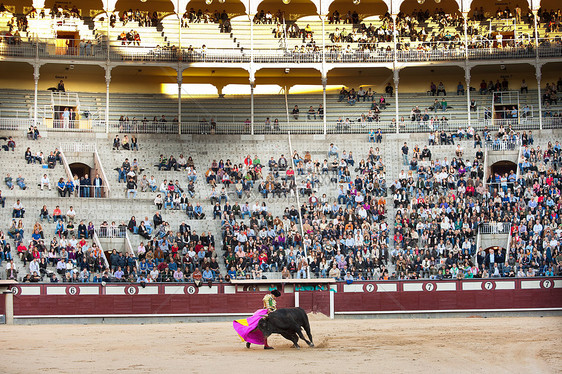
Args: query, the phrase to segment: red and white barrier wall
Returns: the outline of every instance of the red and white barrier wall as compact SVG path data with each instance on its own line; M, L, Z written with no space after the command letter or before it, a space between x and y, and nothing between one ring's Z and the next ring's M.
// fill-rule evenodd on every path
M278 299L279 307L301 306L306 310L330 315L396 313L498 311L545 310L562 310L562 277L551 278L493 279L434 281L390 281L322 284L323 290L294 292L299 289L298 285L286 284L282 286L284 294ZM246 285L217 284L198 288L191 284L149 284L143 287L137 284L54 284L19 284L12 286L14 318L50 317L159 316L220 316L248 314L261 307L263 295L268 292L269 286L262 283L256 286ZM0 301L0 314L4 314L4 303Z

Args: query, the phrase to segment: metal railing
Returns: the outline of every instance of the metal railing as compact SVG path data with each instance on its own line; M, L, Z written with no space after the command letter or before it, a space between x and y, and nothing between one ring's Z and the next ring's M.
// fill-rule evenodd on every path
M481 223L478 228L479 233L484 234L509 234L511 229L511 223L509 222L484 222L486 223Z
M43 128L42 124L43 122L39 119L36 124L32 118L0 118L0 130L13 131L26 131L32 126L37 125L39 130Z
M75 187L75 191L76 197L87 198L105 198L109 197L109 186L104 185L97 187L93 185L86 185L80 186Z
M75 153L80 152L88 152L95 153L97 148L95 144L87 143L80 143L77 142L73 143L61 143L60 145L60 149L64 152L71 152Z
M208 121L181 122L181 133L179 123L171 121L167 122L149 121L110 121L106 124L105 120L91 120L72 128L62 128L39 117L36 123L31 118L0 118L0 130L15 131L27 131L29 127L35 124L40 132L46 131L55 132L74 132L105 133L107 129L109 133L146 134L197 134L206 135L251 134L251 125L243 122L228 121L212 123ZM398 128L398 133L426 133L443 130L449 132L456 132L459 128L466 129L469 124L468 120L399 121L397 126L395 121L364 121L354 120L349 122L330 119L327 123L327 134L367 134L380 128L383 133L396 133ZM260 122L254 122L254 134L266 135L271 134L286 134L289 130L294 134L320 134L324 133L322 121L291 120L293 121L267 124ZM509 124L513 130L540 130L540 122L538 118L530 118L515 124ZM474 119L469 123L475 130L480 131L486 128L490 131L498 131L500 123ZM495 141L483 142L490 150L506 150L513 149L519 145L501 141L498 145ZM545 117L543 121L543 128L548 129L560 128L562 124L562 117Z
M126 232L127 228L122 226L120 227L118 226L114 227L110 226L106 227L104 226L100 226L98 230L95 231L98 237L101 238L126 238Z
M102 197L109 198L111 195L111 190L109 181L106 174L98 152L96 147L94 150L94 164L96 168L100 170L103 185L102 190L99 192L95 189L100 187L94 187L94 198L98 198L98 193Z
M73 59L122 61L187 62L246 63L251 61L251 50L228 48L223 49L191 50L183 48L141 44L137 45L133 44L123 45L115 41L108 43L102 38L85 42L80 40L67 40L63 46L60 39L52 38L12 37L3 37L0 46L0 56L26 58ZM500 48L490 40L471 42L467 51L461 42L420 42L404 43L409 46L396 51L382 47L376 47L376 43L327 43L324 56L327 63L393 62L395 58L400 62L461 60L467 59L472 60L536 58L537 52L533 38L524 42L517 41ZM282 47L268 49L253 48L253 62L266 63L322 63L322 49L311 50L301 49L287 50ZM558 37L539 39L538 57L562 57L562 39ZM343 48L349 44L354 47Z
M60 152L61 159L64 166L65 171L68 180L73 180L73 176L68 161L66 157L63 149L61 149Z
M512 151L517 149L521 145L521 141L520 139L513 141L515 140L497 140L499 139L494 140L484 141L486 148L492 151Z
M100 241L100 237L98 236L98 232L95 230L94 229L93 240L101 251L101 255L106 269L110 268L109 267L109 263L106 256Z

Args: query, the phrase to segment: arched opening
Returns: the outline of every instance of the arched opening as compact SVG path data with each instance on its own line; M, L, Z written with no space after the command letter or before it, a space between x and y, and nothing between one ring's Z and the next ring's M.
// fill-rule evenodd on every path
M455 0L443 0L438 3L433 1L429 1L420 3L418 0L404 0L400 6L400 11L408 16L414 12L427 12L426 15L432 16L437 13L453 14L460 16L459 5Z
M193 0L186 4L186 9L180 10L183 12L188 12L192 9L194 12L203 11L207 11L211 13L217 12L222 13L223 9L228 15L230 19L236 16L245 14L245 8L241 1L229 1L228 4L222 3L217 0L213 1L209 4L204 0Z
M287 5L280 0L265 0L259 4L257 11L256 18L269 20L268 19L267 13L270 12L274 22L276 19L281 22L284 18L286 22L295 21L304 16L313 15L317 15L318 13L316 6L311 2L307 0L296 0Z
M134 11L138 10L142 12L148 12L151 14L155 12L159 14L159 18L167 14L174 13L174 7L172 1L159 1L141 2L133 0L118 0L115 5L115 9L121 13L122 12L131 10Z
M73 176L78 176L79 180L87 175L91 178L91 167L86 164L78 162L74 163L69 164L70 169Z
M63 13L66 13L76 7L82 19L92 17L103 10L103 0L85 0L78 2L61 2L57 0L46 0L44 6L47 9L51 9L51 12L55 12L54 11L55 6L59 7L63 9Z
M485 0L473 0L471 4L471 9L469 15L474 18L476 10L478 16L486 18L499 18L501 19L514 18L517 6L521 9L521 14L525 15L530 12L528 2L525 0L512 0L505 2L492 2ZM506 10L508 14L505 14Z
M498 174L498 175L502 176L506 174L509 176L510 172L516 173L517 165L511 161L503 160L504 161L499 161L491 165L491 171L492 175Z
M517 166L514 162L506 160L502 160L495 163L490 166L490 172L488 180L488 184L489 188L492 193L502 191L506 194L513 191L514 183L516 180L516 176Z
M387 4L380 0L371 1L373 0L364 0L357 4L352 4L348 1L344 0L336 0L330 4L329 11L329 19L332 23L337 21L334 18L335 12L339 13L339 18L341 23L344 23L347 17L349 11L352 16L353 12L357 12L360 21L366 18L376 16L382 17L388 10Z

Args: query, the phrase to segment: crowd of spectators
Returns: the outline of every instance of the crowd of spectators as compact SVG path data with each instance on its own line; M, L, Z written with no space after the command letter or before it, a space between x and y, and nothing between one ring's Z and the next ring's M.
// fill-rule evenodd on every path
M130 31L126 32L123 30L119 36L118 35L117 40L121 41L121 45L135 45L140 46L141 40L140 36L138 32L132 29Z
M268 10L266 11L262 9L254 16L253 22L256 24L276 24L278 25L283 23L285 17L284 13L280 9L274 14Z
M156 26L158 19L157 13L153 11L152 18L150 13L145 11L141 11L138 9L134 10L130 9L129 10L123 11L120 16L120 19L124 27L129 22L138 22L139 27L145 27ZM115 19L110 18L110 22L113 28L115 23ZM112 16L116 15L114 13Z
M198 244L201 239L183 224L175 234L156 212L151 222L147 218L137 225L135 218L118 226L144 237L147 246L138 253L151 253L147 261L138 254L122 267L118 253L106 270L104 263L81 261L67 256L59 274L65 280L90 281L80 274L93 273L96 281L221 281L236 278L260 278L270 271L281 272L283 277L330 276L343 280L380 279L456 278L551 275L560 273L560 243L562 223L559 219L561 150L559 142L548 144L547 149L533 148L532 132L519 133L510 126L500 125L497 131L476 131L470 126L448 133L442 130L430 132L427 144L411 148L406 142L398 152L402 157L404 169L393 183L387 187L385 166L378 148L371 148L363 160L356 160L352 152L340 151L336 145L331 145L324 159L314 160L308 151L302 158L296 150L287 161L284 155L264 162L256 155L233 161L213 160L204 177L209 187L208 205L192 204L197 174L193 158L162 156L154 166L163 171L181 171L187 176L188 186L183 188L178 179L169 178L159 183L143 174L137 159L126 158L118 172L118 181L126 182L128 195L135 197L137 189L157 194L154 201L157 211L170 209L184 211L188 219L204 219L204 207L212 207L212 217L221 222L221 236L229 278L223 279L219 273L214 239ZM523 146L522 157L517 169L484 177L482 143L503 143ZM19 200L14 206L12 223L7 233L24 262L41 263L42 243L38 239L25 247L22 218L26 211ZM53 213L42 211L40 218L55 222L57 240L91 239L90 226L82 223L75 230L72 208L64 215L58 207ZM512 242L508 250L496 249L486 253L476 246L476 236L481 227L511 224ZM61 178L56 186L61 197L78 193L87 198L96 184L87 176L66 182ZM271 197L286 198L289 194L298 194L304 203L300 206L287 206L282 215L273 215L265 202ZM41 152L33 153L29 147L23 156L28 163L44 163L51 169L62 162L57 148L45 158ZM358 91L342 89L341 100L372 101L374 105L382 104L372 91L360 87ZM117 135L112 143L115 150L138 150L137 138ZM428 108L436 113L450 108L443 97ZM434 157L433 146L447 146L452 157ZM392 229L387 223L387 197L395 213ZM331 183L330 193L317 196L318 186ZM90 258L88 243L72 249ZM475 156L465 156L467 142L474 142ZM53 187L46 174L40 180L40 189ZM373 141L382 142L382 132L373 132L369 136ZM31 232L44 239L39 221ZM414 111L413 120L426 122L425 115ZM20 174L15 183L22 189L28 188ZM9 173L4 180L9 189L15 186ZM546 85L551 92L556 93L560 82ZM307 116L320 114L310 107ZM395 266L396 272L389 275L388 266ZM433 84L436 96L442 92ZM36 271L30 268L29 281ZM49 273L39 271L40 278Z
M194 23L213 23L218 24L221 33L230 33L232 29L229 16L224 9L221 13L216 9L213 13L207 9L203 10L199 8L196 12L194 8L190 8L190 11L185 11L181 19L181 27L189 27L189 24Z
M305 278L309 272L314 276L333 276L341 280L349 274L362 279L384 276L388 252L388 227L386 223L386 192L385 171L379 151L371 149L367 157L356 164L351 152L339 152L337 145L331 144L324 161L312 160L309 151L301 158L296 150L290 164L282 155L278 161L270 159L269 183L261 182L259 189L265 199L269 193L278 193L275 180L279 176L278 171L286 170L283 185L288 177L295 180L297 193L305 200L300 208L293 205L286 208L282 216L273 216L264 204L251 206L246 202L243 206L231 209L226 205L220 212L226 267L231 278L261 278L268 271L280 272L283 278ZM337 194L329 197L324 194L318 198L315 191L321 183L320 175L326 175L328 183L337 188ZM254 166L256 158L248 156L243 163ZM352 180L350 169L358 174ZM305 235L301 235L300 225Z
M137 222L133 215L126 228L133 234L138 234L144 238L136 250L135 257L138 261L138 266L123 264L122 254L112 254L109 259L113 276L115 277L115 272L123 271L123 278L119 277L118 280L124 280L136 282L179 282L192 281L199 285L215 281L221 282L225 280L219 271L219 266L215 249L215 238L209 231L199 234L183 221L175 233L168 223L163 220L158 210L151 221L146 216L143 221Z

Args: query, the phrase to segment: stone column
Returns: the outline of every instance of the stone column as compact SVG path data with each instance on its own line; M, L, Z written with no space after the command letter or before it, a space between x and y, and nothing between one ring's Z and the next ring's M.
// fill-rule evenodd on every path
M394 58L394 62L398 61L397 60L397 35L396 22L397 14L392 14L391 17L392 17L393 29L393 42Z
M464 33L465 51L465 59L468 59L468 27L467 22L468 16L468 12L464 12L462 13L464 24Z
M471 67L469 66L465 66L465 92L467 99L467 112L468 116L467 116L469 126L471 123L471 111L470 107L471 99L470 90L471 72L470 74Z

